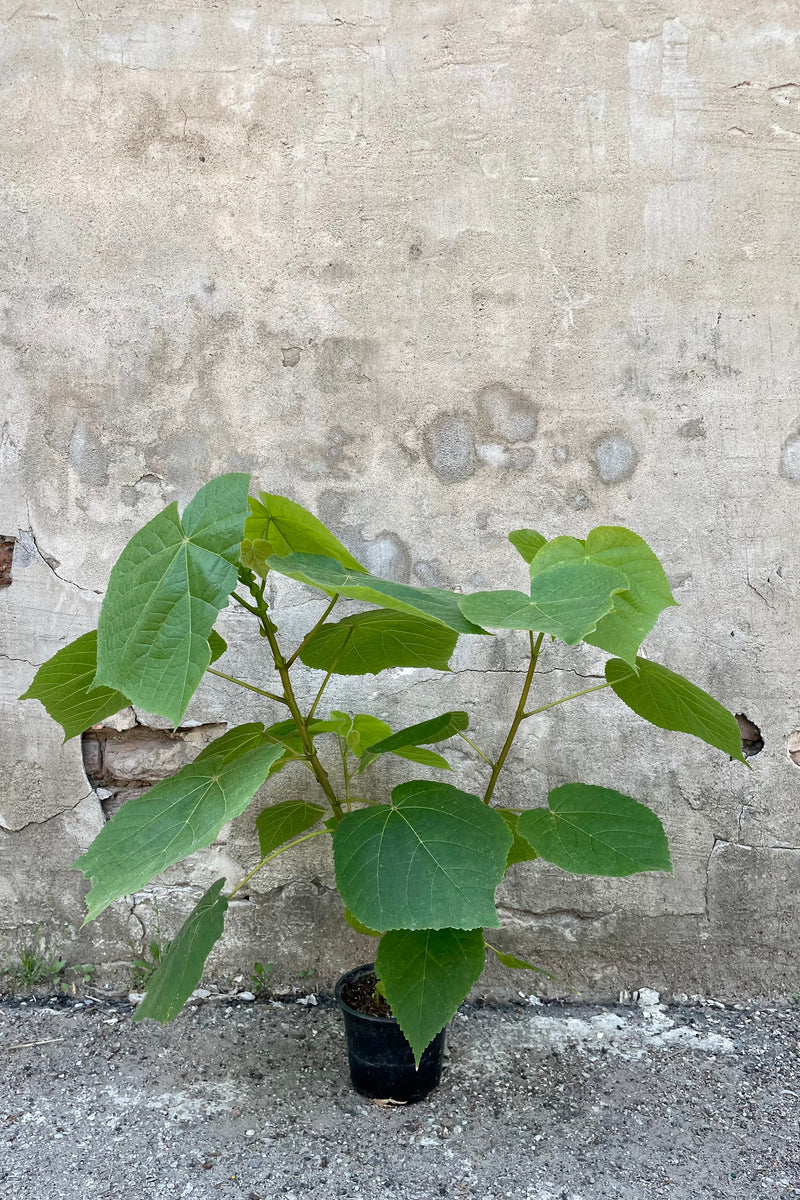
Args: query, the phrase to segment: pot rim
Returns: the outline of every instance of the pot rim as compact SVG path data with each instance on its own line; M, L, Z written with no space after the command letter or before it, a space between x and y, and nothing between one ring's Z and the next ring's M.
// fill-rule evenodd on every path
M340 1008L356 1016L362 1020L387 1025L391 1024L397 1026L397 1021L395 1017L382 1017L364 1013L348 1004L342 997L341 992L345 985L352 980L368 972L374 972L375 963L371 962L352 968L341 976L336 983L334 993L335 1001Z

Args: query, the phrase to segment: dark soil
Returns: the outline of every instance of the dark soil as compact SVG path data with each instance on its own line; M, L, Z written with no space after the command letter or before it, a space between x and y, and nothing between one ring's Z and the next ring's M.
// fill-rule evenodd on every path
M376 993L377 977L373 971L357 980L352 981L344 986L341 993L342 999L352 1008L363 1014L371 1016L391 1019L393 1015L390 1007L382 996Z

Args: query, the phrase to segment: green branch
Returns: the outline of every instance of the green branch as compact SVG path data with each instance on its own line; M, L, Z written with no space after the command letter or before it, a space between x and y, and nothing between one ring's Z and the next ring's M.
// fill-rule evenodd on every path
M286 851L301 843L318 836L329 833L328 829L322 829L304 835L288 843L284 846L274 851L260 861L258 865L243 878L233 889L227 896L228 902L232 899L250 879L251 879L270 861Z
M544 633L540 633L534 644L533 633L529 633L531 657L520 697L508 735L498 758L494 766L484 797L484 802L488 806L500 773L509 753L518 729L525 716L525 707L532 683L539 655L544 637Z

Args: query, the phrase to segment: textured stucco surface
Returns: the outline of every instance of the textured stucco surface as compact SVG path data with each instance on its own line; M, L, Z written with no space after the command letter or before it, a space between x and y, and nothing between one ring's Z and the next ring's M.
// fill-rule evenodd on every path
M4 955L38 921L79 961L123 961L151 918L155 892L167 933L220 870L235 878L255 861L251 814L234 824L217 846L80 932L83 882L68 866L104 820L75 740L65 746L37 703L17 703L37 664L95 623L108 570L131 533L174 498L183 503L209 475L236 468L314 508L374 571L427 586L520 586L524 575L504 535L519 524L581 536L596 524L625 523L647 538L663 559L681 607L669 611L645 648L757 723L765 743L749 772L691 739L648 728L604 692L527 725L502 783L508 800L538 804L549 786L575 778L618 787L656 807L672 839L675 874L616 881L568 878L542 863L518 867L503 896L507 940L592 996L647 983L666 990L738 995L797 992L800 907L800 768L788 755L798 728L800 432L797 341L800 192L800 14L795 4L699 0L695 4L359 1L117 5L100 0L3 2L2 106L0 534L16 537L12 584L1 589L0 927ZM325 981L370 949L341 927L330 862L304 846L234 905L219 970L273 959L285 976L313 964ZM398 672L366 681L367 705L347 680L331 687L331 704L413 719L463 705L488 749L498 749L519 682L521 639L463 640L450 677ZM214 679L201 687L187 716L199 724L264 716L261 704ZM601 670L602 656L555 647L543 662L542 703ZM317 611L304 588L287 584L275 597L287 638ZM229 653L230 669L252 679L266 660L254 638ZM233 636L247 625L230 612L219 627ZM301 794L302 780L285 774L281 795ZM377 769L381 788L405 774Z

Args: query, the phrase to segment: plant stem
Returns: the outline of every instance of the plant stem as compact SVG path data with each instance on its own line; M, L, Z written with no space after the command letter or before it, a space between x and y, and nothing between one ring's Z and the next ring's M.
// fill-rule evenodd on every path
M494 767L494 763L472 740L458 730L457 735L475 750L480 757L492 767Z
M257 866L245 876L227 896L229 902L242 887L262 869L268 862L284 852L301 843L313 838L330 832L326 829L322 829L306 834L288 843L282 847L274 851L261 860Z
M236 593L232 593L232 598L248 611L260 618L260 614L259 609L251 604Z
M339 599L339 595L335 594L320 618L312 628L305 636L297 648L287 661L287 667L291 667L304 648L324 623L328 616Z
M494 765L484 798L484 803L488 805L494 790L499 775L509 753L518 728L525 716L525 706L531 687L541 647L544 637L544 633L540 633L534 644L532 631L529 638L531 657L520 697L508 735L498 758Z
M607 681L601 684L566 696L523 714L523 720L554 707L574 698L580 697L602 689L611 686Z
M273 625L269 618L266 603L263 596L263 589L259 589L256 584L257 607L256 611L265 635L268 640L276 668L280 676L284 691L284 701L288 707L299 734L310 765L320 786L328 799L337 822L345 815L342 806L332 786L327 773L316 753L307 723L300 710L293 690L288 664L281 651L276 638Z
M321 699L322 695L344 652L353 632L353 628L351 625L346 634L341 647L325 677L312 704L307 717L307 721L311 720ZM289 667L295 656L287 662L287 668Z
M217 676L253 692L279 703L286 704L285 698L276 694L269 692L247 683L237 678L209 667L207 673Z
M311 721L324 691L333 673L333 667L327 673L319 689L308 713L307 721Z

